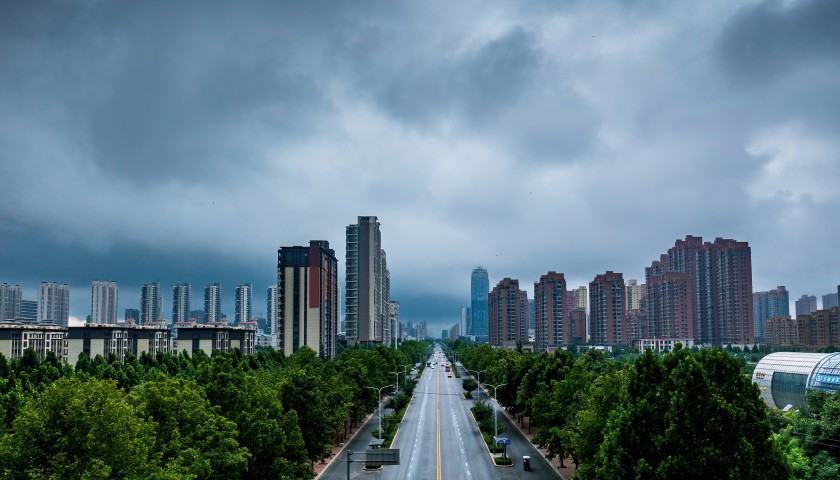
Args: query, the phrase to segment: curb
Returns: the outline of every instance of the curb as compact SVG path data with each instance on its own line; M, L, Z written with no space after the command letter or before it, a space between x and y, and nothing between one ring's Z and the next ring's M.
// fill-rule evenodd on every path
M344 444L336 454L332 456L329 460L325 462L325 466L323 470L314 477L313 476L313 480L319 479L328 469L335 460L339 459L349 444L364 427L376 416L373 412L367 416L365 420L360 426L344 443Z

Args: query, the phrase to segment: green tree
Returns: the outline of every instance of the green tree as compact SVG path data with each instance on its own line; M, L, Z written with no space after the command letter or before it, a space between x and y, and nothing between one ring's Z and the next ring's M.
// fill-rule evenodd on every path
M740 372L738 361L730 355L718 350L704 349L693 356L688 350L678 349L662 358L650 352L638 358L628 372L628 381L618 406L609 417L604 440L596 460L596 478L625 479L690 479L723 478L756 479L789 479L789 469L782 453L773 441L765 404L761 401L757 387Z
M186 475L199 479L239 479L247 468L250 455L247 449L238 444L235 424L221 415L207 400L202 389L194 381L174 378L161 377L145 383L133 389L128 398L142 416L155 422L153 452L162 459L163 463Z
M30 401L13 423L11 432L3 437L0 447L0 466L3 478L105 479L110 478L142 479L152 477L159 472L156 459L151 455L153 425L137 416L135 408L129 404L114 382L92 379L85 381L75 378L61 378L46 388L42 395Z

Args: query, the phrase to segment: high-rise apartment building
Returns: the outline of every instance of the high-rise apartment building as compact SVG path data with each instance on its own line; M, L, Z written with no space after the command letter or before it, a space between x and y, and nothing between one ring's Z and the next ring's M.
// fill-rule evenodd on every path
M288 356L304 346L311 348L322 358L335 358L338 327L338 299L340 294L338 284L338 264L334 250L330 249L327 241L311 241L308 247L299 246L283 247L278 251L277 318L278 344Z
M822 296L822 310L830 310L831 308L838 307L838 293L830 293Z
M626 286L621 273L607 271L606 273L597 275L589 285L590 323L590 342L595 345L607 345L614 346L629 345L629 339L628 326L626 320Z
M756 342L763 343L766 338L766 325L768 320L772 318L783 317L788 317L790 313L789 300L789 293L784 286L779 286L772 290L753 293L753 305L754 333Z
M223 322L222 313L221 288L220 283L215 283L206 286L204 292L204 323L216 323Z
M268 287L266 293L266 318L268 319L269 329L266 333L275 336L277 332L277 324L278 320L277 313L277 284Z
M694 302L694 340L696 344L715 345L750 345L754 343L751 254L751 250L747 242L741 242L730 239L717 238L712 242L703 242L702 237L686 236L685 240L677 240L674 247L668 249L668 259L663 266L665 270L687 273L688 287Z
M67 329L69 322L69 286L66 284L60 284L53 282L43 282L39 284L38 295L38 323L43 324L55 324Z
M467 335L474 335L478 341L487 341L488 335L488 296L490 289L489 275L487 271L484 267L478 266L473 269L471 276L471 318L467 328Z
M586 286L579 286L577 289L568 290L568 300L567 302L570 308L582 308L586 310L588 303L588 295Z
M90 323L95 324L116 324L118 319L118 296L119 290L116 282L112 281L93 281L91 289L91 312Z
M400 341L401 343L402 338L400 326L400 306L399 301L391 300L389 303L389 318L391 325L392 330L394 331L396 336L394 344L395 348L399 346Z
M638 338L632 340L647 338L695 339L696 313L691 280L685 272L670 271L660 268L663 261L654 261L652 266L646 269L646 290L644 316L638 316L639 320Z
M22 291L19 285L14 285L14 286L4 283L0 285L0 321L14 320L21 318L21 309Z
M346 233L345 333L348 344L353 345L359 342L386 342L387 338L383 338L383 327L388 311L390 283L384 251L381 244L380 224L375 216L359 216L357 224L347 226Z
M557 273L552 271L541 276L538 282L534 283L533 313L534 317L534 343L537 351L545 351L567 346L572 342L572 324L565 278L563 273Z
M381 250L382 268L382 299L385 302L381 311L381 319L380 321L382 333L382 343L387 346L394 348L397 346L397 339L398 333L389 320L390 304L390 273L387 267L387 257L385 251Z
M20 303L20 319L25 322L30 323L35 323L37 320L38 302L34 300L30 300L22 299Z
M513 348L528 341L527 327L528 323L528 301L527 292L520 290L518 280L504 277L493 289L488 296L488 339L491 346Z
M235 290L235 324L238 325L242 322L245 322L250 320L252 316L252 286L249 282L249 284L238 285Z
M809 315L817 310L817 301L816 296L810 296L804 293L799 299L795 301L795 312L797 317L804 315Z
M627 296L627 306L628 310L639 310L642 308L641 304L646 292L646 284L639 284L636 279L631 279L626 282Z
M157 281L152 283L144 284L141 291L140 320L141 325L151 322L158 322L162 317L162 298L160 292L160 283Z
M190 283L183 283L173 286L172 324L190 322L191 297L191 287Z

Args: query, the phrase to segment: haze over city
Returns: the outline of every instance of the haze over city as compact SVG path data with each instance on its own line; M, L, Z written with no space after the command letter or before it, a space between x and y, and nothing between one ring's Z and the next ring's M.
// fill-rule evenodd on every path
M400 301L402 321L427 321L433 335L459 320L459 307L469 305L471 268L486 266L492 286L503 277L517 278L526 290L549 269L565 273L570 286L584 285L608 269L643 280L645 267L685 235L733 238L751 244L754 291L785 285L793 299L835 291L840 279L838 227L840 168L840 3L829 0L671 2L602 0L583 2L456 2L375 3L299 2L76 2L5 2L0 13L0 282L19 283L29 299L41 280L71 284L71 316L82 320L89 313L91 280L112 279L120 285L120 309L138 307L141 284L160 280L167 305L173 284L191 282L196 298L207 283L222 283L225 313L232 316L234 286L252 282L257 306L266 286L276 281L277 247L327 239L335 250L343 277L345 227L362 215L378 216L391 275L391 297Z

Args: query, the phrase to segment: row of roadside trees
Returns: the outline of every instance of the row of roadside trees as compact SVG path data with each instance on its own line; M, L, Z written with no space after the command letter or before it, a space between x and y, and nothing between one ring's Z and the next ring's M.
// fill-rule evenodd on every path
M670 479L674 478L803 479L827 480L839 478L840 446L840 395L810 394L808 408L783 415L765 405L750 378L741 372L741 362L733 354L717 349L679 349L663 355L651 353L613 358L599 350L587 350L581 354L562 350L549 354L499 349L458 341L450 345L466 368L481 372L481 383L508 384L498 390L498 402L512 415L528 420L528 428L536 428L534 443L548 450L548 457L575 462L577 479Z
M399 350L382 347L345 349L336 360L322 360L306 347L288 357L275 350L261 350L246 357L238 351L208 355L203 352L130 357L125 360L80 357L75 366L62 363L51 354L41 361L30 349L19 359L10 360L0 355L0 405L3 409L0 443L0 478L135 478L170 479L313 478L312 463L328 456L334 443L341 440L349 428L376 408L377 392L366 387L395 383L394 370L420 361L430 345L426 342L406 342Z

